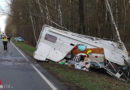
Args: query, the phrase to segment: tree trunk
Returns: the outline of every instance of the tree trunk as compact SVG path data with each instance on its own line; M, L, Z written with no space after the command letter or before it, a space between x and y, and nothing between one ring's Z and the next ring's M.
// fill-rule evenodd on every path
M85 19L84 14L84 0L79 0L79 11L80 23L80 28L81 32L79 33L85 33L85 24L84 17Z

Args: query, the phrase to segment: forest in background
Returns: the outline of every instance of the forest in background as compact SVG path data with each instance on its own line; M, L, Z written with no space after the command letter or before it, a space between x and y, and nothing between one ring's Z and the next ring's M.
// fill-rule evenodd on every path
M6 30L6 34L10 36L20 36L24 38L29 43L35 46L39 36L41 30L43 25L46 24L64 30L70 30L70 31L86 35L107 39L115 41L118 41L117 34L116 36L115 28L112 22L110 13L106 4L105 0L11 0L10 4L10 11L9 16L7 20ZM130 9L130 5L129 0L108 0L116 23L121 36L122 41L127 45L130 43L129 34L130 36Z

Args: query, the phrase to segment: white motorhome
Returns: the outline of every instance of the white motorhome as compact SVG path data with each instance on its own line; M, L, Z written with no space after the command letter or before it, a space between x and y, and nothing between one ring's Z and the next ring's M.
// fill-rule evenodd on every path
M92 55L97 55L95 56L89 56L89 60L91 60L91 64L87 64L97 68L104 69L108 74L113 76L119 79L128 81L130 76L129 71L128 67L127 69L127 65L129 62L129 58L127 54L121 49L119 48L119 44L112 41L104 40L99 38L93 37L88 36L75 33L69 32L71 31L66 31L60 30L50 26L44 25L40 35L39 40L37 44L37 49L34 54L34 58L41 61L46 61L47 59L51 60L55 62L59 62L65 58L67 54L74 51L75 46L84 44L83 45L87 46L88 50L91 48L92 51L99 49L103 49L103 53L99 55L93 53ZM76 66L74 67L80 69L80 62L76 63L78 64L73 64ZM69 61L72 61L73 63L73 59ZM78 56L80 54L79 52ZM86 54L86 51L85 52ZM98 57L100 58L97 58ZM77 62L77 59L76 60Z
M118 48L119 45L116 43L112 41L105 40L93 37L88 36L75 33L69 32L71 31L66 31L60 30L50 26L44 25L40 35L39 40L37 44L37 49L34 54L34 58L38 60L45 61L47 59L57 62L63 59L68 53L69 52L78 44L86 44L87 46L87 48L104 48L104 50L105 58L110 61L117 64L121 65L125 65L124 60L127 61L128 61L128 55L124 53L121 49Z

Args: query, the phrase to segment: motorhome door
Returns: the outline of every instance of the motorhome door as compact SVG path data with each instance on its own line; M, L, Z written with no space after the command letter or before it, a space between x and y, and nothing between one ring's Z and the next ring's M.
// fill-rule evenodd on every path
M48 58L52 60L57 62L61 60L73 49L74 45L73 45L69 42L63 41L64 39L63 40L59 38L58 38L57 42L58 46L57 44L58 47L52 48L50 54L49 52Z

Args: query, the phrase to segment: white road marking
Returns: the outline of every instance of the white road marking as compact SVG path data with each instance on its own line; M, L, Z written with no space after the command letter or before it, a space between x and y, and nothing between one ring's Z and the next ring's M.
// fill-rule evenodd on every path
M44 76L46 75L43 75L32 63L31 65L35 70L41 77L52 89L53 90L58 90L49 80ZM11 41L12 44L17 50L25 59L27 61L29 61L28 58L16 47Z

